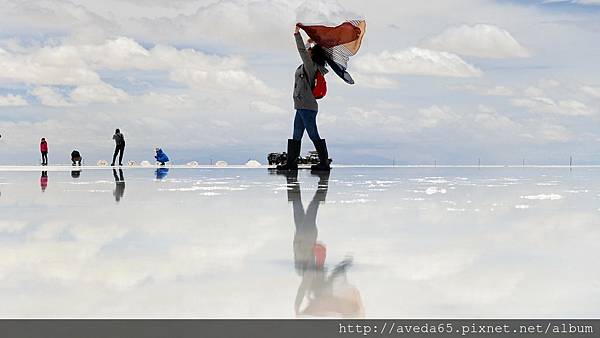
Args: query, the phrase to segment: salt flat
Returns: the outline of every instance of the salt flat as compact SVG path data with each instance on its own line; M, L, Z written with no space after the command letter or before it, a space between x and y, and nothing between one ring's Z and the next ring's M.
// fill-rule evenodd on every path
M595 265L600 233L600 170L596 167L382 167L338 166L328 176L302 171L293 175L278 175L263 168L209 167L129 168L89 167L73 172L70 166L50 167L0 167L0 292L2 317L136 318L167 317L269 318L322 317L494 317L517 318L542 317L596 317L600 311L600 273Z

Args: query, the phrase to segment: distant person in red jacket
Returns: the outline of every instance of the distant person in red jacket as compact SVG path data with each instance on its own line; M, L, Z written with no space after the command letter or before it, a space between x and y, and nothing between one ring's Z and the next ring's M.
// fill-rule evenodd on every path
M42 138L40 144L40 149L42 160L42 165L48 165L48 156L47 158L48 150L48 146L47 142L45 138Z

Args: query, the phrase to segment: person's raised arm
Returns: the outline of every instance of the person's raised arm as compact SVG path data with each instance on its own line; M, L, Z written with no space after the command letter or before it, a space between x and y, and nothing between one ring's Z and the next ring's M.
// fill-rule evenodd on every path
M311 58L306 48L302 37L299 31L299 27L297 24L295 27L294 35L296 42L298 51L304 65L304 67L310 79L314 78L315 71L316 71L314 63Z

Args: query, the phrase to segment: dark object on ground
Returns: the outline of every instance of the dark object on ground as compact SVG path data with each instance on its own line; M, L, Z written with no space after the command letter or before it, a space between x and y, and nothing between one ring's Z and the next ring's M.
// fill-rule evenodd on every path
M268 164L271 165L277 165L284 164L287 160L287 154L288 153L285 152L281 153L269 153L267 157Z
M72 170L71 173L72 178L79 178L81 173L81 170Z
M319 157L317 151L309 151L307 155L304 157L299 156L297 159L297 165L315 165L319 163ZM287 152L281 153L272 153L268 154L267 159L269 165L284 165L287 161ZM330 165L333 159L328 159Z
M81 156L78 150L73 150L71 154L72 165L74 166L77 165L81 166L82 157Z

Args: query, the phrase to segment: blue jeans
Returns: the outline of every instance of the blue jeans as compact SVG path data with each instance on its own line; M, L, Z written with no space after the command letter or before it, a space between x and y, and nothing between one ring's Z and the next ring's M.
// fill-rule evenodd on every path
M311 140L315 141L320 140L320 138L317 127L316 122L317 111L302 109L298 109L295 115L294 124L293 139L298 141L302 139L305 130L306 130Z

